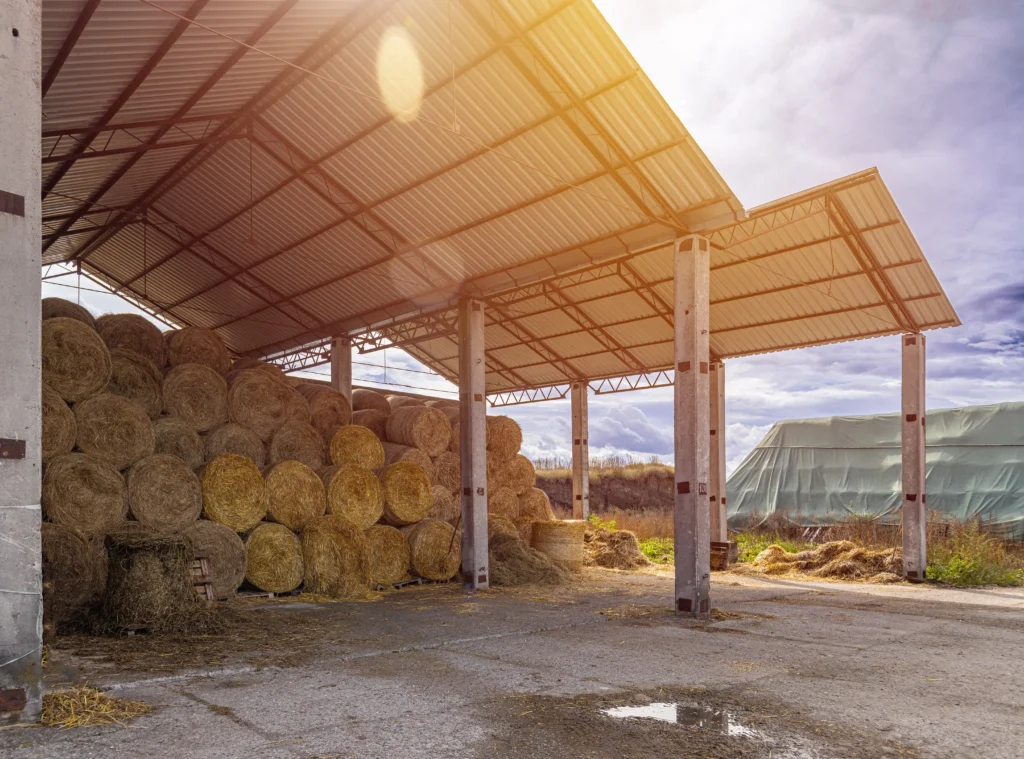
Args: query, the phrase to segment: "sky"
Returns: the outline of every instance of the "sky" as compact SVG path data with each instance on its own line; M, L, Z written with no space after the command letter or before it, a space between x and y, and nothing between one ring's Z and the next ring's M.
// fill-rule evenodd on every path
M964 323L961 328L928 332L928 408L936 408L1024 400L1024 50L1024 3L1011 0L772 0L594 0L602 12L746 208L876 165ZM820 416L898 412L900 401L900 345L894 337L726 361L727 461L731 472L777 420ZM672 461L671 388L589 398L591 455L629 454ZM503 408L524 426L524 451L532 457L569 455L570 419L568 400ZM453 388L397 349L356 357L355 381L396 383L410 390L437 389L454 398ZM96 313L129 310L113 296L75 290L73 275L44 284L44 294L79 299Z

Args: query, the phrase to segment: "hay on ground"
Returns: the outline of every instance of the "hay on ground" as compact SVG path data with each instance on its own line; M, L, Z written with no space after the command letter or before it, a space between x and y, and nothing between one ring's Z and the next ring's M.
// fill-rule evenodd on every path
M130 514L142 525L159 533L169 534L184 530L199 518L202 508L202 492L199 479L183 460L168 454L153 454L138 461L128 471L126 480Z
M386 525L379 524L371 526L365 533L368 549L368 582L371 587L388 587L408 579L410 575L410 547L405 537L399 529Z
M135 719L150 713L153 709L150 705L140 701L134 701L113 697L89 687L82 686L45 693L42 699L42 710L39 721L42 726L65 728L94 727L114 725L123 727Z
M41 300L41 317L43 321L53 318L71 318L79 321L95 330L95 320L91 313L84 307L72 301L56 297L48 297Z
M490 541L499 535L505 535L514 537L518 540L520 540L518 529L512 520L504 517L494 516L488 515L488 540Z
M72 403L88 398L100 392L107 386L111 372L111 359L107 346L96 332L80 321L69 318L54 318L43 321L41 329L41 359L43 380L67 402Z
M490 585L509 587L529 585L560 585L570 583L573 578L572 571L553 562L549 557L530 547L515 535L501 533L495 535L489 539L489 555Z
M307 465L296 460L287 460L272 466L266 473L268 500L267 518L294 531L301 531L307 522L326 513L327 505L327 498L325 486L315 471Z
M382 394L371 389L363 388L355 388L352 392L352 406L353 412L368 410L376 410L382 412L386 416L391 414L391 407L387 398Z
M229 422L212 429L205 437L206 457L208 461L227 454L233 454L245 457L254 463L261 470L265 464L265 448L259 436L251 430L233 422Z
M74 410L76 424L76 445L81 451L105 459L121 471L144 457L153 454L155 447L155 435L149 418L142 406L131 400L109 393L102 393L75 404Z
M142 316L135 314L105 314L95 320L95 329L110 350L123 349L133 351L148 358L161 370L167 365L168 351L167 341L157 326Z
M436 456L448 448L450 442L451 426L444 414L437 409L421 406L406 405L393 411L386 424L386 433L389 441L421 449L429 456Z
M169 361L172 366L192 363L205 365L222 375L229 371L231 363L226 347L222 339L213 330L197 327L185 327L173 332L168 340L169 352Z
M503 517L514 521L520 518L520 499L510 488L504 487L499 487L492 491L488 491L488 499L487 506L488 514L499 517Z
M425 579L437 581L447 581L458 573L461 563L461 537L449 523L429 518L401 529L410 546L410 561L412 572L416 575Z
M457 520L461 511L461 501L453 495L451 491L444 487L436 485L431 488L432 498L432 505L428 515L429 519L430 518L453 523Z
M461 489L461 463L459 455L448 451L443 451L433 459L434 477L432 481L454 493L458 493Z
M218 599L228 598L233 595L244 580L246 567L246 553L243 541L235 531L228 527L206 519L200 519L180 534L193 546L193 556L205 558L207 562L208 576L212 584L214 597Z
M390 465L383 469L380 477L383 490L384 502L383 520L390 525L400 527L415 523L423 519L428 515L433 504L433 496L429 479L420 467L406 461L401 461Z
M200 364L182 364L169 370L164 380L163 387L164 410L169 415L180 418L199 432L205 432L228 421L228 395L227 384L224 378L208 367Z
M41 449L41 459L45 462L54 457L71 452L74 448L77 432L76 420L72 411L57 392L44 382L42 386L41 407L42 412Z
M364 598L368 590L368 542L364 533L341 515L329 514L311 521L301 535L301 542L303 554L305 592L337 598Z
M354 411L352 415L352 424L362 426L368 428L382 443L387 441L386 432L386 425L389 414L376 409L366 409Z
M310 409L311 423L325 439L333 429L340 425L347 425L351 423L352 412L351 405L345 396L329 387L310 383L297 385L297 389L309 402Z
M531 546L548 557L554 562L573 570L581 570L585 563L584 539L587 523L582 520L553 520L533 522Z
M326 449L323 439L311 425L295 421L287 421L275 431L267 450L267 464L272 466L284 461L292 460L301 462L313 470L320 469L324 464Z
M622 530L593 529L588 526L585 535L587 556L586 563L607 568L627 570L647 566L651 563L640 550L638 539L633 532Z
M515 456L520 450L522 442L522 430L518 423L512 418L505 416L487 416L487 449L493 452L498 459L504 462Z
M289 592L297 588L303 580L303 564L301 544L297 536L283 524L269 523L262 523L249 533L245 541L246 567L245 579L254 586L263 591L275 593Z
M383 444L385 456L385 466L401 462L411 463L419 467L432 483L436 474L434 468L433 461L425 451L400 444L387 442Z
M52 622L59 626L67 622L74 622L83 618L103 594L106 571L106 550L97 550L81 532L60 525L44 522L41 526L42 560L42 572L44 592L44 615L49 615L47 622Z
M215 458L205 465L200 476L203 495L203 515L207 518L225 525L238 532L246 532L252 529L267 517L268 495L265 481L260 471L251 460L235 454L226 454Z
M753 569L764 574L782 574L792 572L803 572L815 577L856 580L867 580L873 582L889 582L888 575L902 576L902 554L898 549L880 550L870 550L848 540L826 542L814 549L792 554L787 552L780 546L772 544L754 558Z
M519 512L520 518L535 521L551 521L556 518L547 495L544 491L536 487L532 487L519 497Z
M422 400L408 396L393 394L388 394L385 399L388 401L391 413L400 408L407 406L425 406Z
M385 462L385 455L382 443L368 428L356 424L337 426L330 439L330 459L333 464L342 466L351 465L374 469L384 466Z
M202 465L206 459L206 446L202 437L187 423L176 417L162 417L152 422L155 436L155 453L172 455L181 459L190 469L194 470Z
M252 430L265 442L270 442L275 431L290 419L295 410L291 389L273 377L267 372L257 368L245 369L232 379L227 396L227 407L230 420Z
M117 349L110 352L111 358L111 376L106 388L106 392L130 399L140 404L152 419L160 416L163 406L162 386L163 375L153 362L141 354L122 349Z
M521 454L517 454L504 466L504 472L501 478L503 484L513 490L517 496L521 496L536 485L536 473L534 465L527 457Z
M242 357L235 360L231 365L229 381L239 373L247 369L255 368L267 372L269 375L278 380L283 384L288 384L287 376L280 366L251 357Z
M380 520L384 512L384 494L381 482L373 471L362 467L332 465L321 470L319 474L327 493L327 513L344 517L359 529L365 530Z

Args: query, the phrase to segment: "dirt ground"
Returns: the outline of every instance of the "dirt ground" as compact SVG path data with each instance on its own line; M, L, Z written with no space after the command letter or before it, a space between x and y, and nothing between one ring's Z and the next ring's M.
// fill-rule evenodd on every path
M456 585L409 587L368 603L318 603L301 598L229 604L225 634L188 640L140 636L119 639L64 637L48 652L47 683L89 683L111 694L149 702L155 711L128 726L74 729L23 727L0 730L0 755L7 757L194 757L322 759L348 757L730 757L812 759L838 757L1019 757L1024 734L1024 590L951 590L926 586L825 583L716 574L713 579L714 615L706 622L679 618L670 611L672 578L665 570L636 573L591 570L573 587L468 593Z

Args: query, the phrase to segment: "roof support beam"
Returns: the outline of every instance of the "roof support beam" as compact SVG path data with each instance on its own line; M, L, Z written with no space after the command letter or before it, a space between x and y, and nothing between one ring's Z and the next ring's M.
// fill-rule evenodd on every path
M61 70L99 5L100 0L87 0L76 20L43 78L41 89L42 97L45 97Z
M111 149L89 150L82 153L75 151L64 154L43 156L42 161L43 165L54 163L69 162L73 163L78 161L119 155L138 154L144 154L152 151L192 147L211 144L213 141L209 139L191 139L163 143L157 142L147 142L132 146Z

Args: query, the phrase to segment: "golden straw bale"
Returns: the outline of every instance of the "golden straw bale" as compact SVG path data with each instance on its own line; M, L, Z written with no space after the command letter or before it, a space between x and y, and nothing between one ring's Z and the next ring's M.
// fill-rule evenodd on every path
M257 434L251 430L239 424L228 422L215 428L205 435L206 459L208 461L226 454L235 454L249 459L261 470L265 464L265 447Z
M424 402L420 399L402 395L392 394L388 394L385 399L388 401L391 413L400 408L407 406L425 406Z
M449 447L451 426L446 416L437 409L421 406L411 406L407 405L392 412L386 424L386 433L389 441L421 449L429 456L436 456Z
M503 484L513 490L518 497L536 485L536 473L534 465L527 457L521 454L517 454L505 464L502 479Z
M385 465L389 465L403 461L414 464L424 471L429 481L433 482L436 473L434 469L433 461L427 453L419 449L393 443L382 443L385 455Z
M337 426L350 424L352 415L351 405L344 395L327 386L310 383L303 383L295 387L309 402L310 409L311 423L326 440L331 431Z
M206 459L206 448L204 440L189 424L175 417L161 417L153 421L153 427L155 435L155 453L169 454L182 459L189 468L194 470L202 465Z
M488 540L492 540L496 535L508 535L519 539L519 531L514 522L510 519L498 516L493 516L488 514Z
M45 621L59 624L79 618L102 596L106 572L106 556L101 544L98 548L88 541L84 535L76 530L56 524L44 522L41 526L43 591L44 595L44 615L52 618Z
M425 406L442 409L451 408L458 409L460 405L460 401L455 399L441 398L431 399L425 402Z
M420 467L406 461L401 461L385 467L381 474L381 481L384 497L383 521L394 526L404 526L420 521L428 515L433 504L433 496L429 479Z
M434 476L432 481L454 493L458 493L461 489L461 463L459 455L448 451L443 451L433 459Z
M536 521L552 521L556 518L547 495L544 491L536 487L532 487L519 497L519 513L521 518Z
M200 478L203 496L203 515L207 518L225 525L238 532L246 532L252 529L266 517L268 506L268 494L265 480L256 465L250 459L234 454L224 454L213 459L203 468Z
M311 414L309 404L305 397L293 388L289 387L290 393L288 397L288 420L305 424L309 424L311 420Z
M53 318L69 318L78 320L95 330L95 319L87 309L77 303L57 297L42 298L41 307L41 317L43 321Z
M489 492L506 486L505 480L507 473L505 461L501 459L491 451L486 451L486 467L487 487Z
M522 441L522 430L518 423L512 418L505 416L487 416L487 449L493 452L500 461L507 461L520 452Z
M324 465L325 447L323 439L311 425L302 422L288 421L275 431L267 450L267 464L272 466L283 461L293 460L301 462L315 471Z
M199 518L202 508L202 492L198 476L180 459L168 454L154 454L138 461L129 469L126 479L130 514L144 527L163 534L178 532L188 527Z
M42 503L44 514L48 520L60 525L78 530L87 536L103 535L127 518L128 510L127 492L124 480L115 467L105 460L85 453L69 453L54 458L47 463L42 481Z
M514 520L519 518L520 514L520 500L510 488L504 487L499 487L492 491L488 490L488 501L487 506L489 515L498 516Z
M287 460L273 466L265 473L268 495L268 519L283 525L291 530L300 531L309 520L324 515L327 508L327 498L325 486L315 471L305 464L295 460Z
M213 330L197 327L185 327L176 331L168 338L169 352L169 361L172 366L192 363L205 365L222 375L228 372L231 362L224 341Z
M362 426L368 428L382 442L386 442L386 425L389 414L379 410L373 409L355 410L352 415L352 424Z
M294 590L301 584L303 577L303 561L301 544L297 536L284 525L264 522L249 533L245 540L246 560L246 569L245 578L249 583L263 591L275 593L282 593Z
M43 321L41 328L41 359L43 380L67 402L72 403L85 399L100 392L107 386L111 372L111 360L108 348L97 332L78 320L70 318L52 318Z
M230 420L251 429L265 442L269 442L278 428L289 420L294 410L294 402L291 396L291 389L274 378L267 372L257 368L251 368L243 371L233 378L227 396L228 415Z
M256 368L266 372L284 384L288 384L287 377L280 366L252 357L242 357L234 360L231 365L230 374L235 376L242 371L252 368Z
M95 328L110 350L119 349L131 350L148 358L161 370L167 365L168 353L167 341L157 326L142 316L135 314L105 314L96 319Z
M327 514L308 523L301 536L301 542L303 555L305 592L339 598L358 598L366 596L368 589L368 542L365 533L339 514Z
M163 406L162 385L164 376L151 360L140 354L124 349L110 350L111 362L111 374L106 391L135 401L143 407L152 419L160 416Z
M366 427L353 424L336 427L330 439L330 460L337 465L353 465L371 469L382 467L385 463L385 455L383 445L373 432Z
M45 462L58 455L69 453L73 450L77 433L76 420L72 411L57 392L44 382L42 386L42 404L41 458Z
M451 491L444 487L440 486L435 486L431 488L432 498L432 506L428 514L429 518L436 519L453 523L457 520L461 511L461 501L453 495Z
M132 400L109 393L102 393L75 404L74 411L77 429L76 445L82 451L105 459L119 469L124 469L140 459L153 453L155 449L155 434L150 420L144 408Z
M388 416L391 412L391 407L389 401L383 394L368 388L355 388L352 392L352 406L353 412L365 410L377 410Z
M461 563L461 536L451 525L443 521L432 519L425 519L415 524L401 529L410 546L410 560L412 572L425 579L437 581L447 581L458 573Z
M199 432L206 432L228 420L228 399L227 384L224 378L208 367L201 364L184 364L171 368L164 378L163 387L164 410L169 415L180 418Z
M331 465L319 471L319 475L326 489L327 504L326 513L342 516L357 527L365 530L381 519L384 511L384 496L382 484L374 472L363 467Z
M584 539L587 523L582 520L552 520L533 522L531 546L548 557L553 561L573 570L583 569L585 560Z
M460 407L456 401L455 405L436 406L449 420L449 422L453 425L457 424L460 419Z
M403 581L409 578L410 562L410 548L405 536L397 528L377 523L365 531L368 547L368 580L371 587L387 587Z
M534 520L526 519L513 520L513 522L521 539L528 547L531 543Z
M200 519L183 532L181 536L187 538L193 547L194 557L207 560L208 576L212 584L214 597L218 599L228 598L233 595L244 580L246 568L246 553L243 541L231 528L206 519Z

